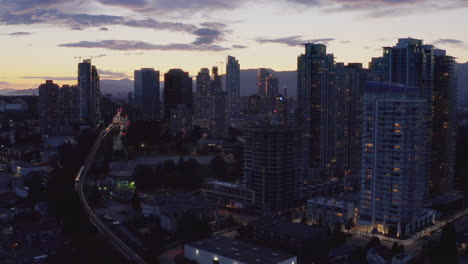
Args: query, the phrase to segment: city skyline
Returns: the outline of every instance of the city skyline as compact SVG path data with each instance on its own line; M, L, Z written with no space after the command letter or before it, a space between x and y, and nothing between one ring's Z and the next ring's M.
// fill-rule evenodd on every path
M265 1L239 1L235 3L220 0L185 2L145 1L102 0L76 1L2 1L0 3L6 9L0 13L1 40L6 62L0 69L0 89L25 89L38 87L46 79L52 79L59 84L76 84L76 62L92 57L94 63L99 66L101 79L132 79L133 71L143 67L150 67L165 73L172 68L182 68L193 76L202 68L218 65L224 75L227 54L234 56L241 62L242 69L248 69L265 67L277 70L295 70L297 55L303 50L302 43L310 42L327 44L329 53L333 53L337 62L359 62L366 66L372 57L382 56L382 47L394 45L398 38L411 37L425 40L425 44L432 44L447 51L461 62L468 61L468 37L459 34L459 25L466 23L468 19L464 14L468 5L466 1L451 1L442 3L430 0L412 1L326 1L284 0L273 4ZM47 64L39 67L39 62Z

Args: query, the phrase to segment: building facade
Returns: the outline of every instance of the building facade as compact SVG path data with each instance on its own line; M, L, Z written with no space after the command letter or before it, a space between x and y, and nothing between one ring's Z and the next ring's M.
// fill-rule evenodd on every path
M87 59L78 64L78 86L80 94L80 119L84 122L88 124L96 124L100 119L100 95L101 97L100 88L100 78L98 73L96 67L92 65L91 59Z
M226 81L227 103L227 107L228 113L230 117L235 117L239 115L240 111L240 65L237 59L232 56L228 56L227 60L226 69Z
M164 119L171 133L184 135L189 133L192 125L193 105L192 80L189 76L188 72L185 72L180 69L170 69L165 75L163 97L164 95Z
M58 132L59 127L61 119L60 99L59 90L59 86L51 80L47 80L46 83L39 85L39 117L41 133L46 134L54 134Z
M275 211L287 208L291 206L296 202L299 192L299 181L302 176L302 133L301 129L293 128L287 128L268 126L269 127L251 128L245 129L243 171L247 189L253 190L255 194L256 207L264 211Z
M146 120L158 120L160 115L160 73L152 68L142 68L142 69L134 71L134 105L141 111L141 115L138 115L138 117Z
M418 88L409 88L402 85L397 85L375 82L369 82L364 94L362 124L362 157L360 211L360 225L368 226L371 231L399 237L408 235L419 230L431 220L430 212L422 208L428 197L430 175L431 153L431 116L430 107L431 101L420 97Z
M335 176L336 158L335 126L336 118L336 95L333 70L334 64L334 59L332 54L326 54L326 45L309 43L305 45L305 54L298 56L297 108L297 117L298 125L303 128L304 134L304 172L307 179L314 179L329 180Z

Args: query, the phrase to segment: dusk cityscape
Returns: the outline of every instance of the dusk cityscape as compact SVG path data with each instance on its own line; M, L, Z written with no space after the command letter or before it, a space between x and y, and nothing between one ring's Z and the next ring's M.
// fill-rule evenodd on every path
M55 264L369 264L468 264L468 33L468 1L460 0L237 0L0 0L0 54L4 62L0 68L0 264L50 263Z

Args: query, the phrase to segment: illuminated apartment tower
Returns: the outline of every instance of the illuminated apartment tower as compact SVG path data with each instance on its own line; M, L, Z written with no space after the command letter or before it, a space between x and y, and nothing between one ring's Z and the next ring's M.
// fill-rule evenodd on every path
M41 133L44 134L52 135L58 132L61 118L61 113L59 97L59 86L51 80L47 80L45 84L41 84L39 87L39 117Z
M228 113L230 117L236 117L240 112L240 66L238 60L234 57L228 56L227 60L226 69L226 81L227 103L227 107Z
M159 119L160 113L160 73L152 68L143 68L140 70L134 70L134 104L141 110L141 114L136 117L146 120L155 120Z
M298 125L304 130L304 173L307 179L312 179L329 180L335 176L336 155L335 134L336 110L335 112L336 98L333 70L334 59L332 54L326 54L326 45L309 43L305 45L305 54L298 56L297 110L297 117Z
M91 60L88 59L78 64L78 86L80 93L80 119L84 122L88 124L96 124L100 119L100 102L101 98L100 87L100 79L96 67L91 64Z
M383 68L384 72L383 77L383 81L389 83L405 85L407 87L414 87L418 89L418 93L423 97L430 99L432 97L432 93L434 77L434 47L431 45L424 45L422 40L407 38L398 39L398 43L392 47L384 47L383 62Z
M396 236L405 236L417 231L433 220L433 214L421 208L428 197L430 175L431 149L431 116L430 107L431 101L419 95L420 88L376 82L369 82L364 93L363 104L362 129L362 165L360 205L360 225L368 227L367 231L379 232Z
M244 129L244 141L243 173L247 189L253 190L255 194L255 200L256 206L264 211L271 212L291 207L295 203L299 193L299 182L302 175L302 149L303 145L302 134L302 130L297 128L287 128L272 126L266 126L264 127Z
M336 85L336 100L337 104L336 109L336 154L337 166L336 175L339 177L347 176L348 179L351 180L350 184L354 187L358 187L360 180L361 133L361 128L360 124L362 115L362 95L366 82L367 76L367 72L360 63L350 63L346 66L342 63L336 63L335 67Z
M456 115L457 107L457 92L458 82L457 63L454 57L446 55L446 51L435 49L434 79L433 102L433 131L432 144L433 148L432 175L432 191L438 194L448 191L453 190L454 186L455 152L456 148L457 126L457 119Z

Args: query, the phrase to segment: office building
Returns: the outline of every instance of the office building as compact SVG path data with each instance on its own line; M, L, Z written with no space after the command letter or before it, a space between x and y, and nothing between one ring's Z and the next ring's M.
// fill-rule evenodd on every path
M454 57L446 55L446 51L435 49L434 79L433 102L433 124L432 151L433 151L431 188L434 193L439 194L452 190L454 186L456 138L457 136L457 90L458 82L457 63Z
M244 130L244 147L243 174L246 184L247 189L253 190L255 194L256 207L267 212L272 212L290 207L294 205L298 197L299 191L299 181L302 176L302 133L301 129L295 128L286 128L271 126L265 126L256 128L248 128Z
M41 133L50 135L58 132L59 127L61 118L61 114L59 96L59 86L51 80L47 80L46 83L39 85L39 117Z
M160 116L160 73L152 68L142 68L142 69L134 71L134 105L141 111L137 118L145 120L158 120Z
M189 74L180 69L171 69L165 74L164 85L164 90L163 94L164 98L164 119L169 129L172 134L180 134L184 135L189 133L192 125L193 105L192 80L189 76Z
M209 119L211 114L211 105L212 85L211 87L212 82L210 77L210 73L208 68L202 68L198 74L196 78L195 106L195 118L200 119Z
M228 56L227 60L226 69L226 83L227 101L227 105L228 113L230 117L235 117L239 115L240 111L240 65L237 59L232 56Z
M97 124L100 119L100 78L98 73L96 67L92 65L90 59L86 59L81 63L78 64L78 86L80 93L80 119L84 122L88 124Z
M422 208L428 197L430 175L431 153L431 114L430 109L431 101L421 96L419 88L375 82L369 82L364 93L363 104L362 129L362 164L360 210L360 224L369 232L377 232L399 237L404 237L418 231L424 226L431 223L434 217L433 212Z
M314 179L329 180L335 177L336 149L335 143L336 101L336 94L333 70L334 58L332 54L326 54L326 45L309 43L305 45L305 54L298 56L298 70L297 95L298 101L296 110L298 125L304 130L304 172L307 179Z
M257 85L258 91L257 95L263 98L264 97L266 96L266 78L271 75L270 74L268 70L264 68L259 68L257 72Z

